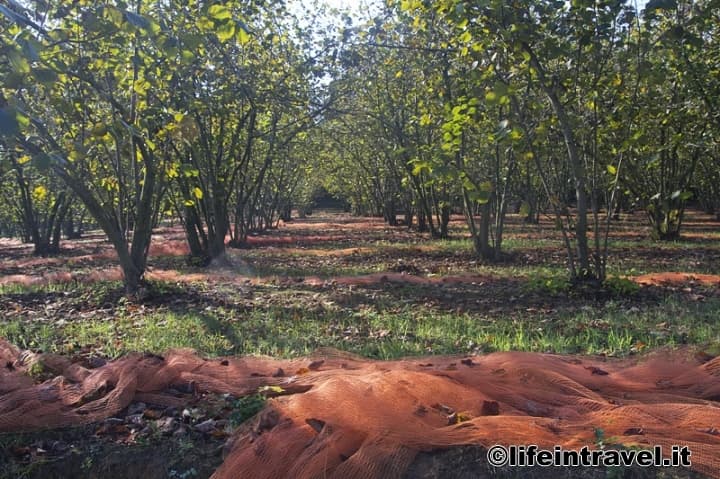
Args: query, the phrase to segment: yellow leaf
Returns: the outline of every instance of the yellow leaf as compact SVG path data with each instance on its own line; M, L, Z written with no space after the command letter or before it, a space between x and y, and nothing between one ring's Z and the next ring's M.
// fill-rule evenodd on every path
M195 187L193 191L194 195L197 199L202 199L203 197L203 192L199 187Z
M38 185L40 186L35 187L32 194L33 199L37 201L42 201L46 198L47 194L47 189L42 185Z
M206 17L200 17L195 22L197 27L201 30L209 30L213 28L214 26L213 22L210 19Z
M243 45L247 44L251 39L250 35L248 33L244 28L241 27L236 29L237 31L237 38L240 44Z
M232 15L230 11L226 6L220 5L214 5L209 8L208 13L211 17L217 20L225 20L230 19Z
M520 140L523 136L522 132L521 130L517 128L513 128L510 133L510 139L515 141Z
M226 42L235 36L236 31L236 27L233 21L227 21L224 23L219 25L215 28L215 32L221 42Z
M179 177L179 175L176 164L172 164L167 171L167 174L169 178L175 178Z
M286 391L281 387L279 386L266 386L259 387L258 392L260 393L267 392L278 393L282 393Z

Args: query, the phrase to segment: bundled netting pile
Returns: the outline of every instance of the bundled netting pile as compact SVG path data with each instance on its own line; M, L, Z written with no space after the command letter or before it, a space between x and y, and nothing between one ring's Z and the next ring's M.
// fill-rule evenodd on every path
M401 476L419 451L458 445L533 444L549 448L559 444L570 450L595 443L595 429L602 428L606 437L616 437L625 445L646 448L661 444L669 456L671 444L689 446L694 470L720 479L720 358L695 357L686 352L660 353L640 359L621 360L522 353L500 353L471 357L434 357L385 362L371 361L327 350L311 358L285 361L250 357L205 360L188 351L172 351L163 357L147 355L129 356L91 370L61 357L46 355L36 357L0 341L0 432L22 431L90 423L119 413L133 401L180 407L185 399L166 391L190 384L195 390L242 395L256 392L260 387L271 386L278 395L259 416L239 428L223 464L213 476L219 478L251 477L256 478L297 477L380 478ZM37 363L58 376L37 385L27 372Z

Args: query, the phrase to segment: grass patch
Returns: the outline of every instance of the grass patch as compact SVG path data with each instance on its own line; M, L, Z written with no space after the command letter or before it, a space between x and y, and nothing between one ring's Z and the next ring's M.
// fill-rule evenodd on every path
M343 307L336 305L322 306L312 310L275 305L243 311L227 311L220 308L198 311L155 311L141 316L120 311L114 319L92 319L71 321L63 324L15 320L0 322L0 336L24 348L63 353L91 350L95 353L112 358L134 351L146 351L160 354L168 349L186 347L195 349L203 355L258 354L279 357L305 356L320 347L331 347L379 359L390 359L414 355L480 353L509 350L561 353L600 354L622 356L659 347L693 344L705 347L720 342L720 300L716 298L687 303L679 295L659 304L631 306L626 302L593 303L574 310L516 312L500 315L440 311L430 306L379 301L370 306Z
M315 250L343 249L339 254L303 254L302 241L283 247L259 247L228 252L237 267L220 269L224 277L236 276L295 278L314 276L329 278L390 271L432 277L468 274L482 276L475 284L404 284L391 282L354 288L330 283L321 287L290 281L242 283L221 279L198 285L152 282L150 303L141 309L122 300L122 285L117 282L75 282L44 285L0 285L0 335L23 348L69 354L91 352L112 358L135 350L161 353L169 348L188 347L206 355L259 354L286 357L300 356L326 346L385 360L409 355L503 351L507 350L624 355L654 347L688 344L708 345L720 338L720 299L712 295L700 302L679 293L661 304L648 304L648 294L638 293L638 285L622 277L658 271L716 272L720 245L706 241L654 242L640 238L620 237L611 238L606 292L596 297L578 292L568 282L563 246L553 228L510 224L503 247L509 253L507 262L487 263L476 258L464 225L453 223L452 240L434 240L399 229L373 232L346 231L347 241L307 241L307 248ZM154 257L160 267L212 275L214 270L186 267L183 257ZM699 285L692 285L693 293L699 293L706 294ZM636 232L638 224L627 224Z

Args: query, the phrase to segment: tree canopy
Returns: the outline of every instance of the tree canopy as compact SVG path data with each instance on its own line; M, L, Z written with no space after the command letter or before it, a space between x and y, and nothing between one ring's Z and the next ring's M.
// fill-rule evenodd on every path
M186 233L192 259L200 265L224 258L226 246L242 246L250 232L274 227L280 218L289 219L293 207L305 209L319 190L347 201L353 213L383 216L390 225L404 224L439 238L447 237L451 213L464 214L477 255L488 261L502 260L503 222L508 211L519 212L529 223L548 213L563 232L569 275L577 281L605 279L608 227L618 209L644 208L657 239L676 239L680 233L684 209L690 200L710 211L720 212L720 107L719 0L652 0L639 12L626 0L517 1L417 0L388 1L377 17L365 23L321 8L302 19L282 0L200 2L189 0L37 1L0 2L0 187L4 200L0 209L0 232L34 242L37 255L58 252L61 234L77 235L86 217L103 230L117 252L128 292L136 294L142 287L152 229L163 221L178 219Z

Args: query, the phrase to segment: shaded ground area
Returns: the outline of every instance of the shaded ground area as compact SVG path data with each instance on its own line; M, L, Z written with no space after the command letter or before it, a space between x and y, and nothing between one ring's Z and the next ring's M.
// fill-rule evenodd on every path
M452 448L421 452L417 455L404 475L403 479L525 479L605 479L609 477L628 479L698 479L706 476L685 468L670 467L666 468L636 466L619 468L611 467L544 467L540 466L516 467L496 467L489 464L487 458L487 449L479 446L459 446Z
M566 265L560 234L547 219L536 225L525 225L513 214L508 221L505 244L509 255L505 263L498 265L484 264L474 256L462 218L454 218L451 224L452 240L437 241L400 227L389 227L380 220L335 214L315 219L295 220L265 234L248 238L248 249L230 251L235 269L226 272L236 277L257 278L318 276L322 278L390 271L419 275L482 274L492 271L502 275L525 276L534 274L538 268L560 270ZM642 214L637 214L612 224L609 271L616 274L676 271L715 274L720 274L720 224L707 214L688 213L682 241L666 243L649 241ZM63 242L63 254L53 258L35 258L31 256L32 247L7 239L0 239L0 284L41 284L77 280L120 280L114 252L101 235L95 234L79 240ZM178 272L184 275L204 274L208 271L188 267L183 260L187 249L181 228L158 228L151 250L149 278L164 279L169 273Z
M320 347L334 347L385 360L407 354L480 353L504 350L621 355L634 354L653 347L692 344L714 354L720 334L720 299L717 286L684 276L682 283L670 282L640 286L630 282L619 283L616 290L567 291L565 280L544 279L530 280L496 277L429 278L395 273L382 273L314 282L278 278L270 282L222 280L217 278L197 283L159 283L152 297L142 305L125 302L118 283L68 284L49 290L14 291L0 295L0 335L25 348L83 357L113 357L133 351L162 352L169 347L191 347L210 355L262 353L282 357L308 354Z
M138 443L128 444L119 440L119 436L108 437L102 434L108 425L122 431L125 420L112 417L100 426L72 428L29 434L17 434L0 438L0 478L7 479L25 478L42 479L65 479L69 478L108 479L187 478L209 478L222 461L221 452L223 441L194 432L181 435L166 435L156 431L137 436Z

